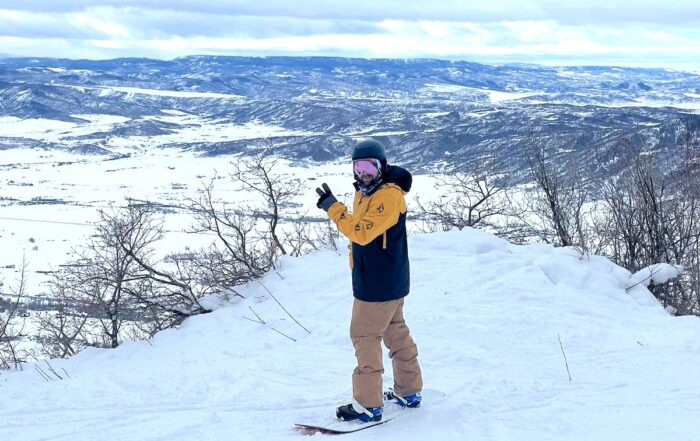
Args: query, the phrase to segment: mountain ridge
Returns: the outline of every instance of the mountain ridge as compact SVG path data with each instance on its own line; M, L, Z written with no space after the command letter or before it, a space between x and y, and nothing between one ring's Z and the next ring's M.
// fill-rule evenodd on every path
M453 169L473 169L492 162L493 173L508 174L523 180L526 165L521 152L537 141L555 150L575 150L566 155L566 163L595 164L596 152L615 152L619 138L639 139L639 147L651 153L675 152L683 142L682 130L697 133L700 122L700 75L663 69L603 67L496 66L464 61L413 59L364 59L329 57L253 57L189 56L168 61L140 58L105 60L77 60L28 58L0 59L0 116L56 120L74 122L79 114L107 114L128 117L117 132L106 131L89 142L103 145L106 138L136 134L143 137L164 135L162 128L147 124L146 120L173 110L205 118L215 131L223 120L232 124L256 123L314 134L274 137L273 151L285 157L327 160L346 155L348 146L363 136L378 136L389 145L391 156L421 172L444 166ZM211 156L245 152L267 142L264 134L255 139L224 139L205 144L182 140L178 148L196 150ZM53 143L72 150L77 147L71 139L54 139ZM12 147L27 146L18 136ZM593 174L605 175L609 170L599 167ZM343 142L328 145L328 141L339 137Z

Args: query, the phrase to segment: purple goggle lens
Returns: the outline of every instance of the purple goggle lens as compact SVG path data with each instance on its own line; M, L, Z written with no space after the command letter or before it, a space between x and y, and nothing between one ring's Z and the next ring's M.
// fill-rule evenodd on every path
M369 176L376 177L378 174L380 165L378 160L374 159L360 159L354 161L353 165L356 176L360 177L364 174Z

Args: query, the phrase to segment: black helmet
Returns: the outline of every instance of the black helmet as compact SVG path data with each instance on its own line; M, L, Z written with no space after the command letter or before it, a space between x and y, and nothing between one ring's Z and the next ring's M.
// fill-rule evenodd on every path
M383 165L386 164L386 155L384 145L379 141L369 138L360 142L354 147L352 155L352 160L371 158L378 159Z

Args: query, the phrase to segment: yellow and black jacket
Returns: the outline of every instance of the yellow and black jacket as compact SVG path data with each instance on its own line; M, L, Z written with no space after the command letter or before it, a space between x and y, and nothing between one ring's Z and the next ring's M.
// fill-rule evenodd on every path
M355 299L371 302L382 302L404 298L410 291L410 274L407 242L406 219L407 210L404 195L410 190L412 179L410 173L401 167L389 166L383 178L383 184L372 193L364 195L360 192L357 183L352 214L343 203L337 202L329 208L328 215L342 233L351 240L351 260L353 292Z

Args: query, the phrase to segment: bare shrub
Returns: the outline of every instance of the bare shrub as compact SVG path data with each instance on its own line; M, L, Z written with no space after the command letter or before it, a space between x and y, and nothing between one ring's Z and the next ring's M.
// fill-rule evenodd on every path
M586 237L583 230L586 230L584 205L588 199L589 194L581 173L572 173L561 166L556 157L551 155L552 146L543 145L534 142L526 152L527 163L535 186L525 199L523 205L516 210L519 215L520 219L530 232L544 241L559 246L576 246L587 250Z
M93 341L88 324L89 316L84 310L81 299L76 304L71 291L67 290L68 286L60 280L55 280L50 285L53 299L56 303L54 311L46 311L37 313L35 317L39 330L36 340L38 348L34 358L68 358L78 353ZM60 278L62 273L57 273L53 278Z
M599 228L607 247L607 254L617 263L633 272L657 263L682 264L686 269L685 274L673 282L662 285L652 286L651 290L664 306L672 308L678 314L700 314L697 285L698 275L698 250L700 239L700 198L693 182L699 182L697 172L688 166L700 157L685 157L670 174L667 169L667 162L661 167L656 156L647 154L626 139L621 139L628 163L627 172L618 177L607 179L602 186L604 199L609 217L603 227Z
M198 200L191 201L190 209L195 219L192 232L200 234L213 233L216 239L209 247L193 254L192 269L201 285L211 291L218 291L250 281L260 277L273 267L278 248L270 237L260 233L257 224L257 218L240 209L235 208L225 202L218 202L213 197L213 180L202 189Z
M132 290L130 285L140 268L135 255L152 252L149 247L159 238L160 231L150 224L149 212L145 209L130 205L126 209L109 211L100 210L94 233L84 245L73 250L73 260L64 266L51 283L52 291L59 294L65 304L65 310L60 313L60 319L51 327L51 320L47 318L46 323L58 339L65 339L63 332L66 328L65 317L70 316L79 323L88 317L95 321L99 330L92 335L96 340L83 342L89 344L114 348L120 344L122 327L125 320L135 313L135 307L129 294ZM67 355L73 352L73 348L63 345L61 352ZM74 335L81 333L74 327L70 333ZM84 324L78 328L85 330Z
M231 176L234 181L241 184L244 191L249 191L261 198L263 203L244 207L247 215L257 220L262 220L267 224L266 235L271 241L273 246L283 255L288 254L280 237L278 229L283 211L293 205L293 198L299 195L301 191L301 182L293 178L287 178L278 173L276 169L279 160L268 155L269 149L255 157L240 157L232 163L234 169Z
M230 176L234 183L244 192L251 195L252 201L231 203L217 199L214 194L215 177L201 188L198 199L190 201L190 208L195 220L192 233L211 234L216 238L210 246L193 254L190 265L201 285L211 292L219 292L261 277L270 270L276 268L278 256L290 254L296 256L326 246L336 248L335 237L327 221L319 223L305 215L292 215L291 210L297 207L293 199L301 193L302 184L299 179L283 175L278 171L279 160L269 155L269 148L255 157L239 157L232 163L233 171Z
M426 223L436 227L427 227L431 230L441 229L445 231L455 228L460 230L466 227L481 227L494 226L493 219L506 214L506 206L503 199L498 197L505 187L505 181L501 178L492 176L487 173L471 173L458 172L445 176L437 176L435 188L440 195L439 201L423 202L417 196L416 201L420 214Z
M44 342L42 350L45 355L68 357L86 346L117 347L127 335L134 336L135 330L142 329L146 337L162 329L177 325L186 317L209 311L198 302L201 295L190 283L191 279L176 263L173 269L165 269L154 260L154 246L162 237L162 223L150 205L130 202L127 206L109 211L100 210L94 233L87 243L73 251L73 259L62 267L50 284L52 292L59 301L57 314L40 314Z
M338 250L337 242L338 232L333 223L328 218L321 221L308 218L306 214L292 219L288 231L285 235L283 241L288 246L290 256L299 257L309 252L324 249Z
M23 259L16 286L12 287L4 300L0 305L0 369L21 369L22 365L25 360L26 354L18 349L19 339L23 337L25 323L20 313L26 293L26 274L28 265L26 259Z

